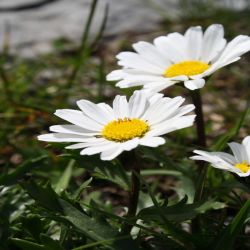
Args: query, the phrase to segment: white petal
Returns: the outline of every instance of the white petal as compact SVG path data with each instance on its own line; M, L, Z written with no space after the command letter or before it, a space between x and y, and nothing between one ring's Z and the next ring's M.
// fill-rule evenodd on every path
M98 104L97 104L100 108L109 121L113 120L114 119L115 119L114 111L113 110L108 104L104 103L100 103Z
M164 97L164 95L160 93L155 93L150 91L148 91L152 93L152 95L149 94L150 100L149 98L150 105L154 104L154 103L159 101L160 100ZM166 97L164 98L166 99L170 99L172 98Z
M154 120L158 118L160 115L161 117L161 112L159 115L159 108L162 108L162 110L165 103L163 98L162 98L156 102L154 102L154 103L150 105L141 118L145 120L149 121L150 126L152 123L153 125Z
M176 112L185 99L179 96L172 99L169 99L163 98L149 107L143 116L143 119L148 120L149 124L152 125L156 124L166 119Z
M243 54L249 51L250 49L250 36L240 35L236 37L230 42L229 42L218 60L224 63L227 61L230 61L241 56Z
M79 135L70 134L58 133L51 133L49 134L45 134L38 136L38 140L50 142L84 142L86 139L86 137Z
M140 118L140 117L144 112L146 108L149 103L147 100L145 93L142 91L135 91L133 95L130 97L129 104L129 117L132 118Z
M102 138L90 138L93 140L86 140L86 142L79 143L67 146L67 147L64 148L68 149L76 149L90 147L103 145L107 144L107 140L106 140Z
M106 79L109 81L114 81L122 79L124 76L124 74L123 70L115 70L113 71L106 76Z
M139 138L134 138L134 139L127 141L123 143L120 144L122 145L120 145L123 150L128 151L129 151L137 147L139 143Z
M155 64L150 62L142 57L138 54L133 52L122 52L115 56L119 59L118 64L118 65L123 66L127 68L132 68L141 70L145 70L148 72L161 74L164 69L164 65L161 67Z
M136 84L133 86L141 85L143 83L157 82L163 81L167 82L170 80L162 76L156 75L135 74L128 74L124 77L124 81L123 85L130 84Z
M95 146L88 147L84 149L79 153L82 155L93 155L110 149L115 147L117 145L113 142L111 141L107 141L106 139L106 142L101 144L102 145L93 145Z
M246 155L245 148L241 144L234 142L230 142L232 143L228 143L228 144L232 151L235 157L237 162L240 163L244 162L248 162L248 156Z
M78 106L84 113L86 115L91 119L96 121L98 123L103 125L110 121L109 120L108 117L104 114L98 105L95 104L87 100L80 100L76 102Z
M145 137L141 138L139 144L140 142L140 145L152 147L156 147L164 144L165 143L165 139L161 137L154 137L148 136L146 135Z
M176 81L165 81L161 82L151 82L149 85L148 83L143 85L144 89L146 89L156 93L157 92L159 92L175 84L176 83L178 82Z
M224 38L224 29L222 25L218 24L212 24L214 25L210 25L206 30L204 34L203 41L201 59L201 61L209 63L210 62L217 58L218 56L224 48L226 44L226 40Z
M56 125L52 126L49 128L51 132L65 133L72 134L84 135L87 136L96 135L96 132L91 131L83 128L76 125L72 125L66 124L64 125Z
M202 46L202 30L200 26L195 26L197 27L192 27L188 29L185 33L185 37L187 42L187 48L186 52L189 58L189 60L197 60L200 58Z
M194 150L194 153L199 154L191 157L190 158L190 159L195 160L201 160L206 161L212 164L213 167L229 171L234 172L239 172L239 170L237 169L229 163L224 160L218 155L217 156L216 152L211 153L209 152L198 150Z
M116 119L122 118L120 119L122 119L129 116L129 110L128 103L126 99L126 96L121 96L117 95L114 100L113 103L113 108Z
M245 149L246 154L248 157L248 163L250 163L250 136L247 136L247 138L246 136L242 142L243 145Z
M85 148L86 146L87 144L88 146L88 143L82 142L83 143L78 143L70 145L64 148L69 149L76 149Z
M219 69L223 67L239 60L241 58L239 57L235 58L234 58L230 60L224 61L223 60L219 60L212 64L207 70L202 73L198 75L190 76L191 79L197 79L205 77L210 75Z
M172 33L167 36L161 36L155 39L154 42L155 45L160 52L163 53L166 58L173 63L174 63L186 60L187 59L187 55L185 53L185 49L186 43L185 39L181 34L177 33Z
M152 126L157 125L161 126L161 122L162 123L169 121L169 120L174 118L175 119L179 117L181 117L190 112L193 110L194 110L195 106L191 104L190 104L178 108L178 105L175 109L175 107L170 107L164 111L165 110L161 108L161 110L159 107L158 113L154 115L153 119L145 119L148 120L150 125ZM162 105L163 107L165 106L163 105Z
M180 76L176 76L169 78L167 78L168 80L180 82L178 81L185 81L189 79L190 78L184 75L178 75Z
M150 131L146 134L152 136L157 136L172 132L173 131L188 127L193 125L195 117L195 115L189 115L181 117L175 118L174 118L167 120L162 123L152 126Z
M138 53L144 58L150 62L157 65L162 68L163 67L165 68L169 66L170 64L169 60L161 53L157 49L155 46L147 42L141 42L143 41L133 44L133 47L137 53Z
M81 111L66 109L62 109L60 110L56 110L55 115L67 121L84 128L93 131L100 131L102 128L102 126L93 120L84 115Z
M236 173L241 177L246 177L250 175L250 170L246 173Z
M209 154L214 155L215 155L219 157L225 161L232 165L235 165L237 163L235 157L230 154L222 152L212 152Z
M101 160L112 160L116 157L123 151L121 147L119 146L121 145L117 146L116 146L101 153Z
M192 80L186 81L184 83L185 87L191 90L199 89L203 87L205 84L205 80L203 79L196 79Z

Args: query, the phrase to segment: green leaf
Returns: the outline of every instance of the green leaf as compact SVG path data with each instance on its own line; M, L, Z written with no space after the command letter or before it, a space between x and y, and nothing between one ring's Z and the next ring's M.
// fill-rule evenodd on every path
M64 250L64 248L60 245L58 241L52 239L48 236L44 234L41 234L40 237L41 241L43 244L46 250Z
M191 204L186 204L187 198L187 196L183 199L178 203L174 205L170 206L166 206L164 205L160 207L166 218L170 221L179 222L179 223L188 220L195 218L197 214L204 213L209 210L214 209L220 209L225 207L226 206L222 203L213 201L214 200L207 201L203 203L200 202ZM158 212L158 208L154 206L152 206L141 210L138 215L139 218L144 220L147 221L153 220L158 222L161 223L161 217Z
M10 239L13 243L19 247L24 250L64 250L64 248L56 241L52 239L46 235L45 234L41 234L40 237L43 244L43 245L38 244L33 242L21 239L15 238Z
M120 237L122 236L119 232L114 229L104 220L96 220L95 218L91 218L77 209L65 200L59 199L62 209L63 207L64 218L72 224L76 228L83 233L88 237L97 242L102 241L104 245L108 246L110 249L125 250L129 249L134 250L138 249L134 241L130 237L124 240L123 237L121 240ZM117 237L120 240L116 240Z
M68 186L70 179L72 175L73 165L74 167L75 161L76 160L70 160L68 165L63 173L61 177L58 181L55 187L55 191L56 193L60 193L65 190Z
M45 159L49 158L48 157L47 155L45 155L32 159L30 159L26 161L22 164L14 171L11 173L0 176L0 185L4 185L7 186L15 184L19 182L21 178L23 178L25 174L38 165L38 163L39 163Z
M158 202L152 191L150 187L144 180L144 179L139 176L138 176L143 184L147 187L148 191L154 205L155 211L155 213L159 215L160 221L157 225L161 225L167 232L168 233L172 235L174 240L176 240L176 242L181 242L187 246L188 248L192 249L196 242L194 242L194 237L188 233L182 230L172 223L166 216L162 208ZM185 203L186 203L187 199L187 197L186 195L182 201L180 202ZM140 214L139 212L138 216L139 218L139 214Z
M91 176L91 178L82 183L78 189L76 191L73 196L74 201L75 200L78 200L80 198L81 194L83 191L83 190L87 188L92 181L93 179Z
M25 189L26 189L29 195L39 203L40 203L41 206L47 209L58 212L62 211L62 210L58 201L58 197L54 190L53 190L49 184L47 184L44 186L38 186L37 184L32 181L27 181L29 182L25 182L21 183L21 186Z
M28 241L16 238L11 238L13 239L10 239L13 243L19 247L24 250L46 250L46 248L44 246Z
M94 156L85 156L84 159L84 166L82 163L82 156L76 155L75 158L79 166L91 172L94 177L108 181L114 183L119 186L126 190L130 189L129 188L129 179L127 174L122 165L118 161L104 162L100 160L99 155L98 157Z
M87 237L95 241L106 241L105 245L110 249L120 250L124 250L129 248L132 250L138 250L137 246L130 236L125 240L120 238L122 235L119 232L109 225L105 219L99 220L95 218L91 217L71 204L70 202L59 197L49 185L43 186L39 186L30 180L29 182L23 183L22 186L28 191L29 195L33 198L43 207L50 210L57 212L57 215L53 216L52 214L54 220L58 220L61 222L66 220L78 231L83 233ZM118 240L113 238L119 238ZM58 212L60 214L58 217Z
M192 202L194 197L195 189L194 184L191 178L179 171L174 170L162 169L148 169L146 170L142 170L141 173L142 176L161 175L168 175L173 176L179 179L180 181L178 187L173 189L176 191L178 195L181 199L186 195L188 196L188 202Z
M209 200L205 202L199 206L195 209L199 214L204 213L209 210L215 210L222 209L226 207L226 204L221 202L218 202L213 200Z
M249 215L250 209L250 200L248 200L242 207L231 223L225 228L221 234L220 233L215 244L213 244L213 248L209 248L211 249L218 250L228 250L233 249L233 246L235 239L240 232L243 228L246 222L246 221L250 219Z
M33 214L28 214L30 215L22 216L21 219L22 227L23 229L28 231L36 241L40 242L40 236L41 232L43 232L45 226L45 222L37 215Z
M96 34L95 38L90 47L93 48L97 47L96 46L100 41L103 36L103 34L105 30L108 19L109 7L109 6L107 3L105 6L103 19L100 27L98 33L97 31L97 36Z

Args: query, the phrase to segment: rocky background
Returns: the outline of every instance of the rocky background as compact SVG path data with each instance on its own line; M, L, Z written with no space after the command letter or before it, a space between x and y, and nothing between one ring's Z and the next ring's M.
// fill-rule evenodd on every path
M80 39L89 11L91 0L0 0L0 48L2 48L7 36L9 41L11 50L26 57L31 57L37 54L51 52L51 42L59 38L65 38L78 43ZM183 8L183 3L192 2L194 5L196 1L183 0L185 1L170 0L101 0L98 5L97 12L91 28L94 34L97 30L103 17L105 5L109 3L109 17L105 36L114 36L123 34L130 31L135 32L140 32L149 31L155 29L163 18L175 19L180 17L186 11ZM249 0L225 0L213 1L209 0L214 4L223 6L227 8L242 10L249 5Z

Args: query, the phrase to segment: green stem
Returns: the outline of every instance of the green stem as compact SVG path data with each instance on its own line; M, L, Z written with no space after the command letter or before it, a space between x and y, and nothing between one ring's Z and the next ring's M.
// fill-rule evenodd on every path
M192 100L195 107L196 118L195 123L196 121L197 141L197 145L201 148L205 148L206 146L206 140L205 127L203 111L202 106L202 102L201 95L199 89L197 90L191 91ZM205 180L206 176L207 168L202 160L196 163L199 165L198 172L198 178L194 200L195 201L200 201L202 198Z
M7 103L8 101L10 105L13 105L14 103L12 96L12 94L10 88L9 89L10 84L9 80L3 68L1 66L0 71L0 76L2 80L3 85L3 89L6 97Z
M197 131L197 141L198 146L202 147L206 147L206 141L205 128L203 112L202 105L201 95L199 89L193 91L191 91L191 94L194 106L195 106L196 120L195 119Z
M136 158L134 154L133 161L133 165L131 177L131 189L129 195L129 200L127 216L126 216L128 219L132 219L136 214L138 204L140 187L140 167L136 159ZM122 228L122 232L125 234L126 234L130 233L131 229L132 229L133 225L125 224L124 225Z
M196 121L197 141L197 145L201 148L205 148L206 146L206 141L205 126L203 112L202 105L202 101L201 96L199 88L198 90L191 91L192 100L195 107L196 118L195 123ZM201 201L203 194L204 187L206 176L207 171L207 167L205 166L205 162L201 161L197 161L198 169L198 178L195 191L194 202ZM200 228L200 221L199 216L192 221L192 229L193 233L196 233Z
M85 28L82 36L81 43L77 56L75 64L68 81L67 89L71 89L74 83L78 73L81 67L85 62L85 60L89 53L87 50L87 40L89 35L90 27L92 23L98 0L93 0L92 2L90 11Z

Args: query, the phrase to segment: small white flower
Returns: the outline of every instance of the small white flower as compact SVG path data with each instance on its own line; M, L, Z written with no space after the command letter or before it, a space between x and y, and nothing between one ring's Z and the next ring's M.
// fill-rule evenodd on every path
M122 52L117 55L118 65L124 67L120 70L116 70L112 72L107 76L107 80L114 81L120 81L115 85L122 88L137 86L142 86L147 89L158 92L178 82L184 82L185 87L191 90L202 88L205 83L204 78L210 75L220 68L239 60L242 55L250 50L250 37L245 35L240 35L234 38L231 42L227 43L224 37L224 30L222 25L218 24L214 24L209 26L203 34L201 26L191 27L186 31L184 35L176 32L165 36L161 36L155 39L153 44L146 42L138 42L132 45L136 52Z
M194 150L194 153L199 154L194 156L190 157L191 159L196 160L201 160L206 161L211 163L213 167L229 171L234 173L240 176L241 177L245 177L250 175L250 136L247 136L242 142L242 144L232 142L228 144L231 149L233 153L233 155L227 153L221 152L209 152L198 150Z
M194 121L195 115L185 115L194 109L194 105L187 105L181 106L185 99L181 97L170 98L164 97L160 94L154 94L144 91L135 91L128 102L125 96L116 96L113 102L113 108L104 103L95 104L86 100L81 100L76 103L82 111L66 109L56 110L55 115L73 124L51 126L50 131L55 133L46 134L38 136L39 140L51 142L73 142L77 143L66 147L67 149L76 149L83 148L80 155L91 155L101 153L101 160L112 160L123 151L129 151L140 145L152 147L156 147L165 143L165 139L159 136L183 128L191 126Z

